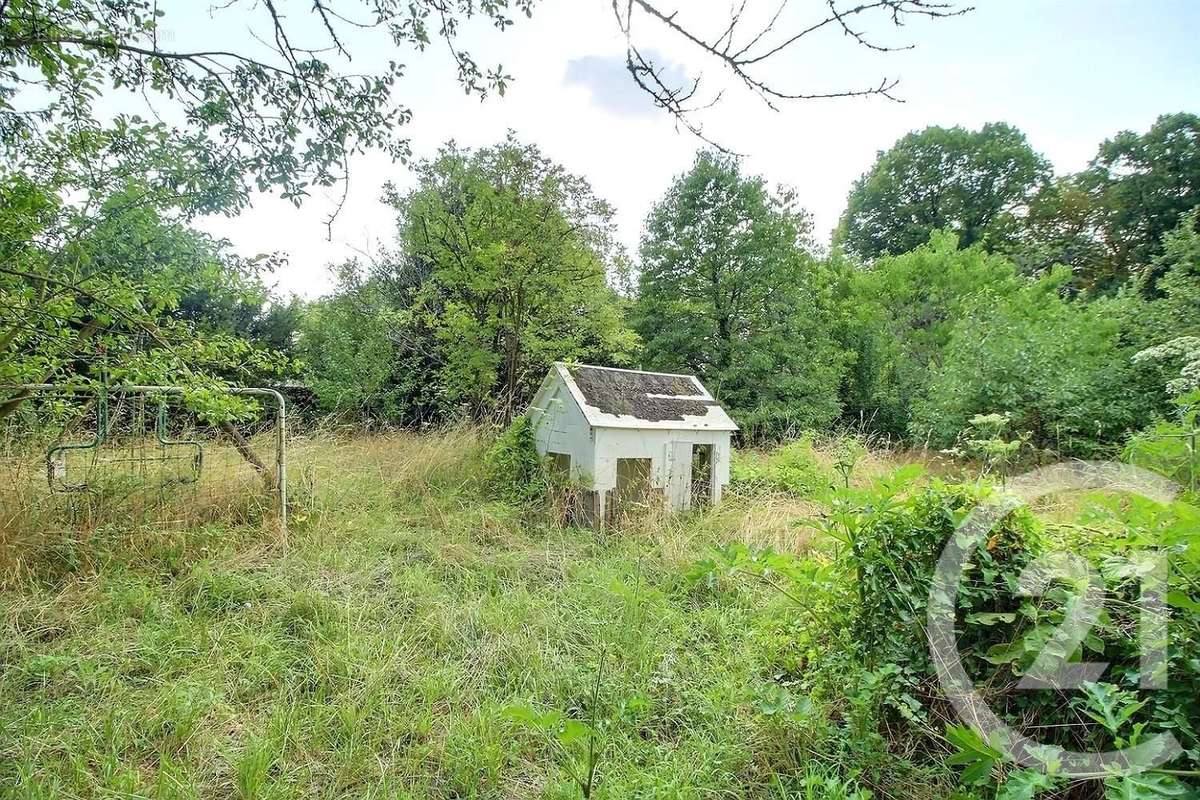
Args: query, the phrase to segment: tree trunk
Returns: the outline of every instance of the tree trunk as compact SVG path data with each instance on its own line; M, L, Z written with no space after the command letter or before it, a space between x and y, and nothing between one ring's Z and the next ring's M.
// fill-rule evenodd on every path
M520 341L524 310L522 293L518 291L515 303L512 322L506 338L505 348L506 352L505 359L505 424L511 423L513 417L517 398L520 355Z
M241 456L253 467L263 480L268 489L276 489L276 474L268 468L255 451L250 443L236 427L231 422L224 422L219 425L221 431L232 443Z

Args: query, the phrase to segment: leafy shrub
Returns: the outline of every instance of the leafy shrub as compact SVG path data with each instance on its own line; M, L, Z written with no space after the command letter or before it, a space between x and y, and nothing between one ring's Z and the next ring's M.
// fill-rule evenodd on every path
M846 273L846 321L842 335L855 354L843 380L844 418L865 423L881 433L903 435L909 429L914 400L926 395L943 351L970 309L983 297L1015 293L1021 284L1013 264L1001 256L988 254L981 247L958 248L958 237L948 230L932 233L927 243L907 253L879 258L869 270L853 269Z
M1191 496L1195 496L1200 482L1200 454L1197 450L1197 445L1200 441L1200 391L1189 393L1175 400L1180 410L1178 421L1164 421L1154 424L1132 436L1126 446L1123 455L1127 462L1162 474L1180 484Z
M731 466L730 479L732 488L754 492L775 491L802 496L811 496L828 490L831 483L830 477L818 459L814 450L811 435L806 435L798 440L782 446L767 453L735 451Z
M1200 571L1200 553L1195 552L1194 532L1200 513L1184 504L1164 505L1124 496L1091 508L1082 520L1084 530L1106 532L1093 543L1070 540L1048 548L1048 533L1026 509L1011 512L994 526L985 545L975 551L957 593L958 649L968 674L987 681L989 706L1016 728L1033 719L1044 742L1075 750L1096 752L1169 730L1180 740L1192 765L1200 751L1200 710L1193 701L1200 689L1200 663L1197 659L1200 606L1189 595ZM866 668L889 670L895 678L888 704L922 728L932 721L948 722L942 697L933 687L936 674L928 652L924 621L931 577L943 546L969 511L990 491L977 486L934 486L904 494L875 492L862 498L846 528L859 603L851 629L859 639ZM1167 658L1168 690L1141 691L1140 598L1146 573L1142 555L1152 548L1175 553L1168 601L1174 608ZM1079 597L1080 586L1058 571L1040 597L1019 594L1022 574L1036 563L1038 570L1068 554L1081 554L1098 566L1105 583L1106 610L1078 644L1063 646L1057 637ZM1047 655L1057 661L1100 660L1110 662L1102 684L1087 685L1083 696L1068 690L1019 691L1017 684ZM1104 725L1079 721L1083 718L1104 720ZM1112 793L1128 787L1118 780ZM1127 713L1111 711L1116 706L1127 707Z
M1151 418L1157 402L1140 384L1112 308L1062 300L1058 293L1063 276L1056 274L1007 295L983 296L952 329L924 396L914 396L910 434L939 447L951 447L973 416L1009 410L1013 430L1030 432L1033 446L1083 458L1106 455L1115 443Z
M500 435L486 453L484 463L485 480L492 497L517 502L531 502L544 497L548 488L549 478L545 463L536 450L536 443L533 422L528 416L524 415L514 420Z
M857 503L838 517L848 546L847 564L857 589L858 601L853 627L868 667L894 666L900 692L898 708L914 708L914 698L927 707L931 698L920 688L936 675L929 656L925 627L928 597L936 565L945 544L966 516L989 491L976 486L937 484L910 492L904 482L880 485L864 493L850 494L844 503ZM978 548L963 579L957 599L958 612L965 616L1008 613L1018 606L1013 594L1014 579L1031 562L1038 535L1037 525L1029 512L1013 511L996 524L985 547ZM978 650L992 632L975 628L959 644L968 653Z
M1200 604L1192 597L1200 581L1200 550L1195 539L1200 511L1178 502L1169 506L1125 496L1089 508L1079 524L1051 529L1022 508L1008 513L993 526L985 543L974 552L956 594L957 647L967 674L986 687L989 707L1016 729L1035 723L1037 739L1070 750L1100 752L1171 732L1185 750L1174 766L1192 775L1200 755ZM819 523L844 553L831 562L743 548L726 548L694 569L692 577L751 575L776 588L797 605L795 637L806 646L802 673L782 680L814 697L826 696L845 726L835 747L852 749L841 763L895 768L871 757L874 738L885 738L889 750L911 753L918 763L942 763L946 743L956 750L946 764L963 768L963 781L985 796L1033 797L1036 791L1063 788L1065 779L1035 771L1000 768L1004 753L959 722L939 690L926 636L927 604L935 568L944 546L970 511L995 491L984 485L915 485L912 472L883 478L870 488L835 492L829 514ZM1166 650L1167 688L1151 691L1141 688L1140 601L1146 570L1140 555L1153 549L1173 554L1166 600L1172 611ZM1041 568L1058 551L1084 555L1105 581L1106 609L1081 642L1064 646L1056 636L1077 604L1082 584L1054 571L1040 596L1020 593L1026 569ZM1102 682L1086 684L1083 690L1020 690L1019 683L1047 653L1059 662L1107 661ZM1185 796L1187 789L1167 775L1112 775L1103 786L1106 798Z
M1195 493L1197 479L1200 475L1200 456L1194 448L1192 437L1196 435L1196 441L1200 443L1200 436L1194 428L1184 426L1178 423L1165 421L1154 424L1132 436L1124 449L1123 458L1128 463L1157 472L1177 482Z

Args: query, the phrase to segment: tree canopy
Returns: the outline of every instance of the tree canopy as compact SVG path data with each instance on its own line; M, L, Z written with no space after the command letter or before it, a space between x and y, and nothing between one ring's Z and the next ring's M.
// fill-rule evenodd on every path
M907 253L878 259L870 270L845 272L848 284L844 306L844 334L856 356L844 382L848 414L892 435L906 435L913 403L927 391L930 369L937 364L957 324L981 297L1003 296L1021 285L1013 264L1001 256L986 253L980 245L961 250L956 235L948 231L938 231L925 244Z
M785 424L802 427L829 423L838 413L837 384L841 355L825 329L829 285L819 263L809 252L812 222L797 206L792 192L771 190L761 177L744 175L737 160L708 152L700 154L690 171L679 177L649 214L642 244L638 302L633 312L634 325L645 341L644 363L648 368L695 372L730 408L744 415L743 420L766 429Z
M1018 233L1019 217L1049 173L1049 163L1031 148L1022 132L1004 123L987 123L979 131L934 126L902 137L892 148L880 154L874 166L853 185L836 239L854 254L866 259L908 252L924 244L935 230L950 229L956 233L964 247L980 243L993 249L1013 239Z
M399 158L410 154L407 139L398 132L413 114L394 94L405 64L393 59L370 71L355 71L351 47L362 47L368 31L376 34L400 53L424 49L438 36L447 42L457 66L457 79L468 93L503 92L508 77L500 67L484 70L456 44L460 23L478 14L502 30L513 24L512 13L530 14L533 0L496 0L487 3L384 0L359 1L335 9L325 2L297 3L280 0L244 7L239 3L224 4L213 13L236 21L241 11L258 38L252 43L230 45L226 34L214 29L192 47L174 49L162 33L168 12L142 0L13 0L0 6L0 147L6 155L18 155L29 142L52 132L67 148L84 139L100 137L112 153L136 150L167 135L184 169L153 176L180 193L196 193L206 206L237 210L246 202L250 188L280 187L283 196L299 200L311 186L328 186L344 175L348 157L369 148L380 148ZM111 86L145 98L144 113L110 115L96 103Z
M621 255L612 240L612 208L595 196L587 182L511 136L498 146L472 151L451 144L416 167L418 186L405 194L392 190L388 198L398 213L399 252L385 257L360 277L355 269L343 274L341 292L319 308L317 321L306 330L304 349L313 368L333 361L335 376L364 359L373 365L345 382L345 387L370 385L354 394L336 386L318 390L329 407L343 407L349 398L360 404L388 397L382 416L398 419L454 416L509 419L524 407L554 360L577 360L628 365L639 343L624 323L617 297L606 281ZM344 327L350 338L338 338L331 329L344 315L369 317ZM351 298L366 308L346 307Z
M6 211L0 221L0 384L96 381L154 384L186 381L199 388L221 379L246 380L283 372L288 366L284 355L254 343L248 333L268 298L261 277L269 261L243 259L232 253L226 243L201 234L156 209L131 200L141 195L142 187L133 183L103 199L90 215L22 176L13 176L0 185ZM25 396L19 393L0 404L0 418L16 409Z
M1145 134L1125 131L1103 143L1089 168L1079 178L1092 191L1098 211L1100 233L1111 265L1109 271L1117 279L1130 274L1142 273L1149 288L1157 274L1152 261L1161 253L1164 237L1176 227L1181 215L1200 204L1200 116L1188 113L1162 115Z
M130 280L119 271L90 268L78 253L99 242L92 229L146 228L130 216L145 212L163 236L202 213L241 213L255 191L275 191L298 204L314 190L344 182L352 156L373 148L403 161L412 155L405 130L415 111L405 103L399 82L411 55L444 44L459 88L479 98L504 92L511 78L501 66L484 67L460 44L472 20L503 32L534 10L536 0L355 0L335 5L324 0L233 1L211 7L207 24L187 24L185 6L134 0L5 0L0 3L0 180L15 212L2 225L12 257L1 274L0 293L38 323L0 332L10 364L5 375L14 378L62 377L67 348L89 347L96 325L107 331L106 353L123 352L175 380L215 381L229 370L208 371L203 360L166 356L200 346L212 352L234 352L233 344L219 345L198 328L165 324L210 313L201 306L227 304L211 289L178 298L169 279ZM685 118L688 89L666 84L633 20L647 18L662 35L679 38L744 77L822 28L845 30L859 17L880 16L899 26L908 17L941 17L961 13L946 3L910 0L830 12L814 29L772 19L741 53L732 52L734 37L714 39L683 18L642 0L613 15L628 44L630 78L676 118ZM617 327L608 311L597 311L597 327L588 334L538 316L539 289L527 278L516 291L519 310L500 313L499 321L476 317L479 345L492 335L505 339L504 407L510 409L527 378L522 353L543 361L568 346L541 348L541 339L571 340L583 352L607 348ZM414 304L449 312L437 325L466 325L459 312L479 299L447 278L443 263ZM756 77L753 88L778 100L881 92L891 88L783 94ZM594 310L596 280L589 274L577 287L573 313ZM478 377L490 369L473 356L462 355L464 373ZM583 257L563 250L563 271L582 270ZM27 355L34 351L60 355L31 368ZM730 13L729 34L748 11L745 4ZM73 380L96 379L88 370L76 370ZM242 334L254 325L250 313L242 315ZM415 244L420 232L408 231L404 244ZM427 200L408 198L424 214ZM274 323L287 322L288 315L275 311ZM496 257L500 269L516 262ZM529 324L551 326L532 334ZM291 338L277 330L276 343ZM425 242L428 253L443 245Z

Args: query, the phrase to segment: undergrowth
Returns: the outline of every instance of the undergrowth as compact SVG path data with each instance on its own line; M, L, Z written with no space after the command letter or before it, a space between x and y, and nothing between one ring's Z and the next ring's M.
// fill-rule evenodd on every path
M487 441L475 430L420 436L401 434L358 439L296 438L293 449L294 508L287 544L268 538L259 525L208 525L135 538L92 540L86 566L48 578L33 569L0 593L0 794L16 797L579 797L557 742L512 716L515 707L594 725L601 734L594 797L804 796L842 797L809 775L808 734L754 709L759 689L778 666L768 642L778 635L785 602L761 586L736 587L717 594L696 590L683 573L714 544L743 538L759 547L777 532L777 523L753 522L745 532L736 501L710 513L602 532L570 527L488 492Z
M754 451L735 451L731 466L731 488L735 491L749 492L776 491L801 496L813 496L827 491L835 481L831 472L818 458L814 450L812 436L805 435L798 439L768 452Z
M504 492L501 475L541 468L525 459L519 429L497 447L483 431L464 429L437 433L294 439L292 525L286 542L267 535L260 522L211 522L182 530L93 538L79 545L88 556L70 570L26 569L0 593L0 795L15 797L196 797L629 798L721 797L830 800L1102 796L1103 782L1065 783L1011 768L968 728L956 724L931 681L921 625L930 562L965 508L986 488L942 485L908 471L892 476L896 458L805 441L742 460L738 487L720 507L676 516L640 515L601 531L563 525L561 509L524 491ZM1061 619L1062 597L1015 599L1006 580L1048 540L1085 550L1114 544L1117 517L1142 539L1120 540L1131 549L1163 530L1162 512L1120 504L1071 528L1014 515L977 561L968 640L973 665L1000 664L1014 674L1028 667L1030 644ZM1169 718L1182 734L1194 681L1130 712L1126 722L1152 727ZM1077 720L1129 708L1128 672L1114 686L1063 704ZM1127 661L1129 619L1116 614L1100 634L1113 661ZM1062 742L1105 744L1130 732L1094 724L1059 731ZM1194 614L1171 658L1184 676L1195 649ZM1012 696L1002 708L1017 717L1038 709ZM1112 578L1127 600L1134 583ZM1160 774L1160 790L1183 785Z

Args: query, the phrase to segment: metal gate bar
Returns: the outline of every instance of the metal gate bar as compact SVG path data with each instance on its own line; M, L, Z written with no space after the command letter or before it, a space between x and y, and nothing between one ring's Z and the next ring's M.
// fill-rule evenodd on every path
M278 390L256 387L225 387L220 390L235 395L247 396L270 397L276 401L276 455L277 461L276 492L278 500L281 530L285 536L287 532L287 473L286 450L286 404L284 396ZM131 385L94 386L43 384L19 384L15 385L0 385L0 391L30 392L53 391L85 394L99 391L149 394L156 393L181 396L186 392L182 386Z

